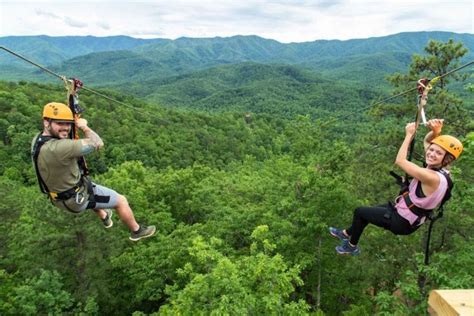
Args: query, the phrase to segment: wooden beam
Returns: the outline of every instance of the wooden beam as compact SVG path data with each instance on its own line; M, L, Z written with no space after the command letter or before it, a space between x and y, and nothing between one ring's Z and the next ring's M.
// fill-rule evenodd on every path
M445 316L474 316L474 289L463 289L459 290L434 290L430 293L428 302L430 315Z

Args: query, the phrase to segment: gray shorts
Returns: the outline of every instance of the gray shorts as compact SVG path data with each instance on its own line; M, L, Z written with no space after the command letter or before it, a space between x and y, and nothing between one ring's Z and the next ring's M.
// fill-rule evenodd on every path
M117 192L109 188L93 183L93 189L94 195L95 205L90 205L90 203L85 203L81 206L80 211L87 209L102 209L115 208L117 204L118 200L118 196L119 196Z

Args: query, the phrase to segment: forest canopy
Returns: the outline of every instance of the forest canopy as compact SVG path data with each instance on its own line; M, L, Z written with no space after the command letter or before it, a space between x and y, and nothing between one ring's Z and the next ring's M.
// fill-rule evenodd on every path
M414 119L416 92L373 107L368 103L376 89L353 92L335 88L327 95L313 80L301 93L302 99L287 98L287 84L277 85L271 80L250 84L242 91L201 102L196 110L187 105L180 108L143 100L111 89L100 91L128 105L119 104L82 91L80 101L86 109L83 115L104 141L105 149L87 157L93 179L126 195L137 217L157 226L157 236L132 244L127 239L127 229L115 218L118 227L105 231L92 212L75 215L56 209L39 190L30 156L31 139L41 130L42 106L51 101L64 102L65 90L58 84L0 81L0 284L0 315L66 314L162 315L218 314L415 315L426 314L427 295L432 288L473 288L474 245L472 238L474 195L474 151L472 76L446 76L430 93L428 115L445 119L444 131L460 138L465 146L463 154L450 170L456 185L443 219L435 224L431 244L431 265L423 265L425 226L411 236L396 236L386 231L368 227L361 244L362 254L356 258L337 256L334 250L336 244L327 232L328 226L348 223L356 206L383 203L394 198L400 189L388 174L404 135L405 124ZM439 76L460 65L459 60L467 52L461 43L432 41L427 44L425 55L414 55L407 72L390 74L388 81L395 93L409 89L418 78ZM260 90L258 110L252 112L239 106L247 93L253 96ZM422 156L421 140L427 129L420 125L416 152ZM344 107L330 108L337 98L353 101ZM267 66L244 63L239 70L250 68L255 72ZM219 106L225 99L226 105L218 112L208 110ZM462 91L450 91L453 84Z

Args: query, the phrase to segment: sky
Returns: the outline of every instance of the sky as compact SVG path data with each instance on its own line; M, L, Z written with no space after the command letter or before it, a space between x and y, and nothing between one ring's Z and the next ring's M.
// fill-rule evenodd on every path
M474 34L474 0L452 0L448 1L430 0L250 0L156 0L128 1L92 0L86 1L62 0L42 1L0 0L0 37L9 36L43 35L56 36L102 36L125 35L138 38L160 38L175 39L181 37L227 37L237 35L255 35L285 43L336 39L343 40L384 36L404 32L433 31L443 31Z

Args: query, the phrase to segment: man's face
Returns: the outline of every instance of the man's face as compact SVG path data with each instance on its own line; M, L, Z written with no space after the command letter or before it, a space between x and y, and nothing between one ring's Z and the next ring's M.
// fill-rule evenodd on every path
M61 139L67 139L71 130L72 122L55 121L53 120L49 122L49 126L47 126L48 130L51 135L52 136Z

